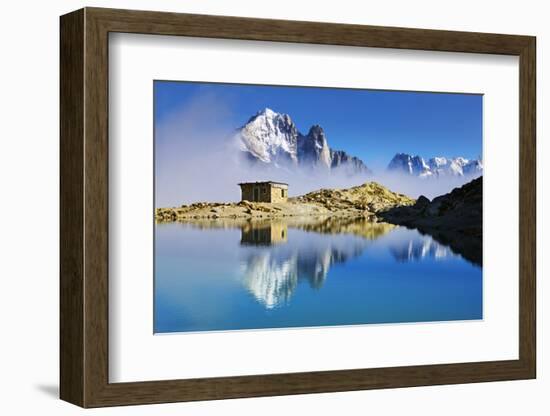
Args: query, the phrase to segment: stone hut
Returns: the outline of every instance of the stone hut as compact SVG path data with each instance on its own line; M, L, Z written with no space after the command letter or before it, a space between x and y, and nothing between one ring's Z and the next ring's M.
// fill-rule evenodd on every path
M239 183L241 190L241 200L245 200L253 202L265 202L269 203L282 202L286 202L288 198L288 184L278 182L269 181L265 182L255 182Z

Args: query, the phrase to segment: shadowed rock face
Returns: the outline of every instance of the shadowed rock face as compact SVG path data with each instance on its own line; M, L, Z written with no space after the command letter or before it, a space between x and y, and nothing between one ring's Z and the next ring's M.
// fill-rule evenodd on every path
M311 127L311 128L306 136L298 135L298 149L299 159L302 164L311 166L312 167L320 167L326 169L331 169L331 152L325 135L323 129L317 125Z
M449 193L435 198L431 202L426 198L421 196L414 205L391 208L384 212L377 213L378 216L391 223L418 229L419 231L430 235L436 240L451 247L455 251L461 253L465 258L478 265L482 265L482 176L458 188Z
M362 160L354 156L349 155L345 151L341 150L336 150L330 149L331 161L331 167L335 169L342 171L350 176L356 173L372 174L373 172L366 166Z

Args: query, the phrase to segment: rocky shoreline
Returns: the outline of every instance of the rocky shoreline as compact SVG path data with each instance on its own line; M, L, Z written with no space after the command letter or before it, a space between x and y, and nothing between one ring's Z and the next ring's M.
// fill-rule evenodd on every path
M297 197L289 198L287 202L269 203L243 201L236 203L226 203L200 202L173 208L157 208L155 214L156 222L186 222L191 220L212 219L250 219L318 216L325 217L330 216L355 218L359 217L370 218L373 222L377 220L377 213L395 207L413 205L415 200L402 194L395 193L374 182L369 182L362 185L346 189L323 189Z
M416 229L425 234L430 234L436 241L450 246L453 250L462 254L465 258L478 265L482 265L482 197L483 191L482 176L460 187L454 189L449 193L435 198L431 201L424 197L419 197L415 204L407 207L395 207L377 214L383 221Z
M289 198L287 202L267 203L244 201L233 203L200 202L173 208L158 208L155 213L155 219L157 223L179 222L192 224L196 226L223 227L254 222L282 219L289 224L293 222L302 224L301 228L315 230L331 230L333 224L360 218L372 223L385 223L389 225L401 225L431 236L437 241L448 246L454 251L461 254L468 260L477 265L482 265L482 176L446 194L435 198L431 201L422 195L416 200L394 192L374 182L369 182L356 187L345 189L323 189L297 197Z

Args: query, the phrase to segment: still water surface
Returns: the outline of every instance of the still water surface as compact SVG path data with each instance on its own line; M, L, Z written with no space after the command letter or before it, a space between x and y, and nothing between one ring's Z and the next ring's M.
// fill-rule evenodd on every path
M364 220L294 219L289 221L201 221L190 223L157 224L155 231L155 254L154 333L367 324L482 319L482 268L466 260L448 247L417 231L382 223L371 223Z

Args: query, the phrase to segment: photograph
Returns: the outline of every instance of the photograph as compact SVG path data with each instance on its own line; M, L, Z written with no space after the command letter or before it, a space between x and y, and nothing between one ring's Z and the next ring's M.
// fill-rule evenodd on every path
M154 334L341 326L483 320L482 216L483 140L483 94L401 91L274 85L262 85L154 80Z
M541 243L541 189L540 118L536 112L541 95L541 40L550 29L539 6L500 10L496 25L493 8L463 7L450 14L433 7L387 7L381 4L342 6L330 10L282 1L264 13L247 7L207 8L156 6L122 9L92 6L40 14L44 37L31 31L13 45L32 70L51 42L55 65L22 83L13 77L11 107L22 110L8 141L23 145L6 153L29 179L5 216L24 249L13 270L32 265L38 290L27 303L29 279L7 278L22 287L7 290L7 310L25 318L5 333L29 333L17 346L41 344L36 366L17 359L7 378L29 380L34 386L11 395L14 407L24 403L75 413L82 408L157 409L189 406L228 415L250 402L250 414L266 413L334 412L342 408L372 409L394 414L440 415L441 404L458 403L453 409L462 416L484 404L486 408L535 414L549 385L540 381L540 262L545 260ZM57 226L58 244L44 244L38 226ZM50 196L55 221L32 221ZM34 121L27 104L40 100L40 88L47 103ZM47 263L57 273L55 282L43 278ZM48 175L56 186L39 185ZM16 218L26 218L27 232ZM439 400L425 400L427 391ZM41 164L52 161L49 173ZM35 328L48 334L38 338Z

